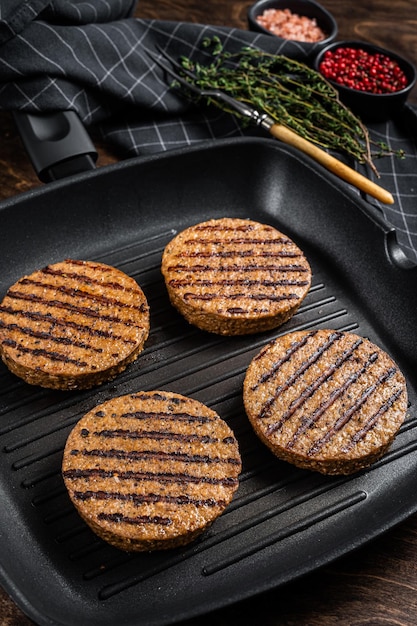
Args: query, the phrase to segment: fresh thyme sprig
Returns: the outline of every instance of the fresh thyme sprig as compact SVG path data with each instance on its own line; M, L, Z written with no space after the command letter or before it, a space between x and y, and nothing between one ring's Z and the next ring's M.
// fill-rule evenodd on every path
M186 57L182 57L181 62L183 67L192 71L196 76L195 85L202 89L207 88L217 88L265 113L275 121L290 128L306 139L328 150L344 153L361 163L367 164L378 175L373 158L395 154L400 157L404 156L403 151L394 152L385 144L378 144L371 141L367 128L339 99L337 91L319 73L302 63L281 55L273 55L254 48L245 47L235 54L225 51L219 37L203 40L203 47L210 48L213 60L208 66L193 61ZM236 115L235 111L228 110L227 105L209 98L210 104L215 104L223 109ZM371 152L377 146L379 150Z

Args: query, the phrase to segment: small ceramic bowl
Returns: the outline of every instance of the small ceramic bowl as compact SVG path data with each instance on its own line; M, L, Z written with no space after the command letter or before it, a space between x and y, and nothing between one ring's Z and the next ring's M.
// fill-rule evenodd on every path
M336 80L326 77L329 82L338 90L341 101L365 122L380 122L394 117L403 107L416 81L416 69L412 63L395 53L375 45L359 41L344 41L342 42L334 42L320 51L316 57L313 64L316 70L324 75L324 70L320 68L328 52L334 52L340 48L352 48L356 50L360 49L371 55L381 54L395 62L406 76L406 86L396 91L385 93L372 93L372 91L365 91L339 84Z
M288 38L278 36L258 23L257 18L263 14L265 10L274 9L281 10L288 9L292 14L316 20L317 26L325 33L325 38L317 42L305 42L297 41L297 46L301 48L307 57L313 55L336 39L337 33L337 23L331 14L323 7L313 0L260 0L249 7L247 16L250 30L275 37L283 41L296 41Z

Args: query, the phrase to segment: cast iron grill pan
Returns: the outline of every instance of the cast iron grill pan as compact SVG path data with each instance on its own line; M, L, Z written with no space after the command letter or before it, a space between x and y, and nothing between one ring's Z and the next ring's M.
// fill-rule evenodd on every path
M392 229L383 225L377 211L309 161L269 139L233 139L120 164L60 181L2 204L0 214L1 297L19 276L67 257L96 260L112 264L135 278L146 293L151 309L151 333L142 356L113 382L89 391L73 392L50 391L27 385L0 366L0 531L1 583L33 621L41 625L110 624L158 626L193 617L292 580L361 545L417 510L415 487L417 455L414 371L417 365L417 269L403 267ZM159 553L127 554L100 541L82 521L68 499L60 473L63 448L71 428L91 407L112 397L144 389L167 389L193 397L212 407L231 425L238 439L244 463L240 487L231 505L204 536L189 546ZM297 469L276 459L254 436L242 406L242 383L248 363L267 341L290 330L328 328L351 331L370 338L390 353L406 375L410 399L408 418L387 455L369 470L350 477L328 477ZM247 217L272 224L292 237L308 256L313 270L313 287L296 315L277 331L245 337L225 338L205 333L187 324L170 305L159 269L163 248L177 231L205 219L225 216Z

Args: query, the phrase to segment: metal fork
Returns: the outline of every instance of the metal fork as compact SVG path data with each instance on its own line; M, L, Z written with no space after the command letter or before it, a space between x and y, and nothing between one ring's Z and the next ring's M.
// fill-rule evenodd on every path
M232 97L218 89L202 89L186 80L180 73L187 75L193 80L197 80L197 76L189 70L184 68L165 51L158 49L160 56L146 49L148 55L154 62L183 86L199 97L211 98L215 101L226 103L233 110L247 118L253 123L265 129L275 138L305 153L328 170L363 192L386 204L394 204L394 199L392 194L355 170L340 161L328 153L282 124L277 123L268 115Z

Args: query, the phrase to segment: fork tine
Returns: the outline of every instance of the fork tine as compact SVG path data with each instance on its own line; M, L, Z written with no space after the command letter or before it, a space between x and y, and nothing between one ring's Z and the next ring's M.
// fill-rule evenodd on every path
M148 55L153 59L156 64L163 68L166 72L170 74L181 84L200 97L205 97L212 98L214 103L222 102L227 104L231 109L255 122L259 125L263 119L256 110L252 107L235 99L221 90L216 88L206 88L202 89L189 82L181 76L161 59L151 51L147 50ZM163 51L159 53L169 61L173 62L187 75L195 79L198 79L192 73L184 69L174 61Z
M175 59L167 52L164 50L158 45L157 44L156 48L161 55L165 60L169 61L170 64L179 71L183 72L186 75L196 81L197 77L194 73L187 69L186 69Z
M149 50L146 50L146 52L158 66L165 70L169 74L174 78L182 85L186 87L196 94L201 95L201 90L194 85L188 82L186 79L181 76L171 67L155 54ZM162 53L167 60L171 59Z

